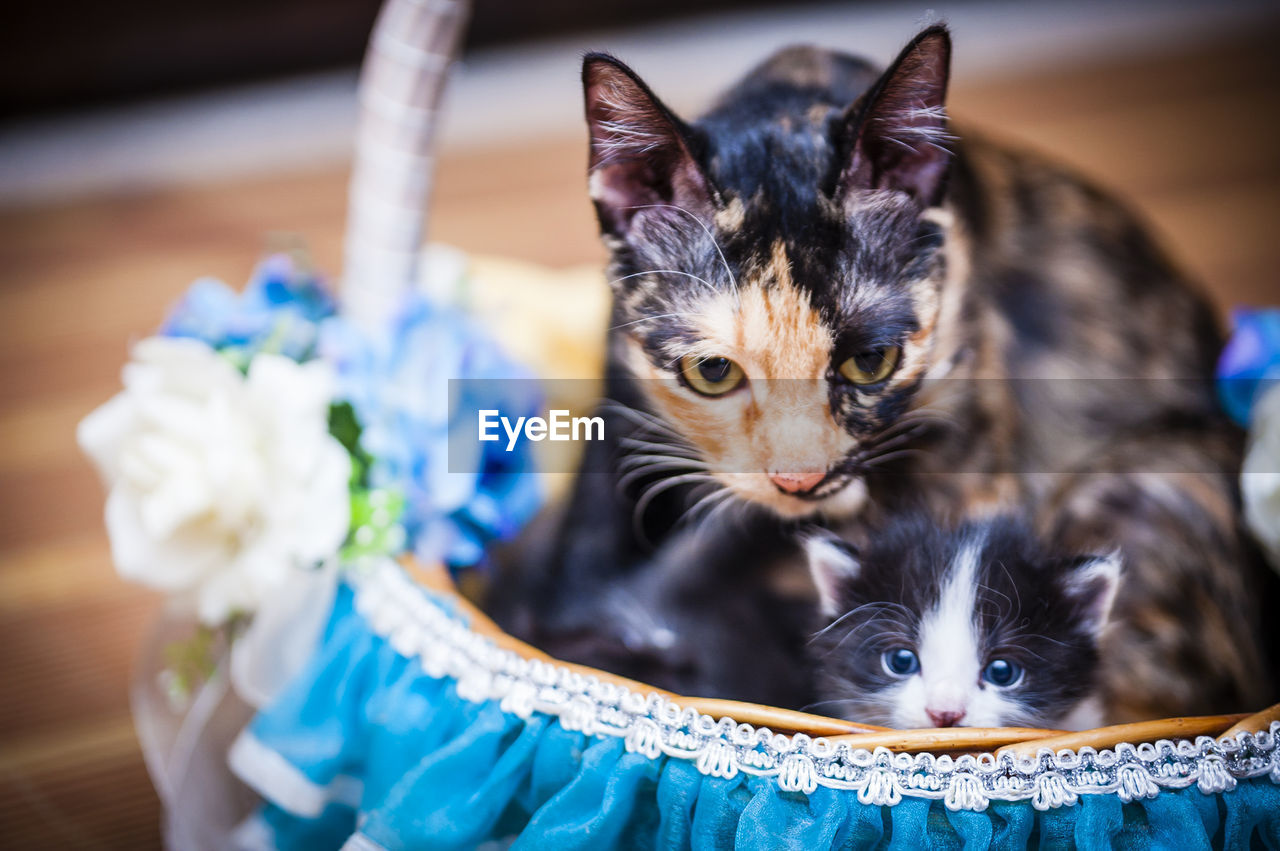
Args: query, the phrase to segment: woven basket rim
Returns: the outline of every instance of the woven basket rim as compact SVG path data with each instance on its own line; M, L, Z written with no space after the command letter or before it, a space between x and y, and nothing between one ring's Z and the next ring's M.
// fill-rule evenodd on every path
M734 721L785 733L807 735L871 750L882 747L895 752L960 752L979 751L1030 757L1046 748L1052 751L1111 748L1122 743L1137 744L1162 740L1195 740L1203 735L1221 739L1268 730L1273 722L1280 721L1280 703L1252 713L1166 718L1070 732L1052 729L1013 727L989 728L972 727L934 728L899 730L743 701L680 695L602 670L560 660L506 633L489 617L459 591L446 567L440 564L426 564L406 555L399 562L414 583L451 601L474 632L522 658L541 660L644 695L654 694L717 719L727 717Z

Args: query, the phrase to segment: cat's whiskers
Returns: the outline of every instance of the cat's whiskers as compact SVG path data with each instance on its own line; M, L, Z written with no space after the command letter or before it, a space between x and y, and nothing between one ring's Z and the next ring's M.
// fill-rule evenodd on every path
M861 464L865 467L876 468L892 462L912 458L927 458L930 453L924 450L916 449L900 449L872 456L861 460Z
M653 269L629 274L610 281L608 285L612 285L633 278L657 274L670 274L689 278L698 281L710 289L713 293L717 293L718 290L715 285L705 279L691 273L678 270L666 269ZM684 315L701 315L689 313L691 314L669 314L673 316Z
M680 433L667 423L653 414L610 400L601 405L601 410L614 413L624 417L640 427L641 431L623 436L620 440L621 445L629 448L650 449L666 454L697 460L701 460L701 453ZM653 436L658 440L646 440L645 436Z
M685 442L679 436L659 433L655 434L641 431L637 431L619 438L619 445L629 453L653 451L664 455L675 455L692 459L701 459L701 455L692 445Z
M937 235L932 232L927 232L918 235L912 238L906 243L907 247L912 248L919 244L932 240L937 240Z
M651 444L660 451L650 451L630 453L624 456L619 462L619 467L628 470L645 467L651 462L679 462L686 466L694 467L702 469L706 468L705 463L694 457L661 451L661 444Z
M930 426L926 423L912 423L883 433L872 440L863 444L862 449L867 456L879 451L892 449L918 438L922 432L926 432Z
M912 611L906 606L900 603L890 602L869 602L848 611L821 630L813 634L809 640L810 644L847 619L870 609L896 609L902 612L909 618L914 618Z
M887 446L865 449L853 457L851 467L860 470L873 469L892 462L911 458L922 459L927 458L932 454L930 450L922 448L908 446L904 447ZM895 440L895 444L909 442L905 440L899 442Z
M957 427L958 423L954 417L944 412L922 407L904 413L883 429L873 438L878 440L891 435L909 426L926 425L947 428Z
M998 559L995 563L1004 573L1009 585L1013 591L1016 600L992 587L987 586L986 591L990 593L997 593L1007 602L1007 608L1001 613L998 620L1002 623L1008 623L1012 614L1023 611L1022 605L1021 594L1011 572L1003 559ZM1021 625L1013 628L1020 629Z
M696 485L691 492L691 501L677 521L677 525L682 526L694 525L694 536L700 538L715 527L715 521L733 504L732 493L719 482L712 480Z
M648 507L657 496L675 486L691 482L715 483L705 462L695 448L668 424L653 414L613 400L606 400L600 408L629 420L638 427L639 432L625 435L618 440L625 452L618 462L620 471L624 471L615 484L620 494L637 482L653 479L643 486L633 509L633 525L642 538L643 517ZM667 475L674 472L679 475Z
M678 449L696 456L696 449L677 433L672 431L663 431L648 425L642 425L634 431L623 436L619 442L637 445L644 445L669 448L673 450Z
M632 418L641 428L642 432L625 435L619 439L620 445L628 451L625 457L643 456L647 454L655 454L670 458L681 458L705 466L700 453L678 433L664 423L655 419ZM616 408L612 408L620 413L641 414L633 409ZM646 439L646 430L659 432L650 436L656 439Z
M1065 648L1070 648L1072 644L1041 633L1027 632L1020 630L1010 634L1010 639L1016 639L1020 644L1034 640L1039 640Z
M731 490L722 486L710 496L718 500L711 508L707 509L705 515L700 522L703 529L711 529L725 515L737 515L724 518L728 522L733 523L743 519L749 507Z
M677 210L692 218L703 230L711 241L729 278L731 286L736 298L738 294L738 286L735 277L723 251L710 227L700 217L689 210L678 205L668 204L651 204L649 205L638 205L627 208L630 209L664 208Z
M915 441L922 435L935 428L951 428L955 426L954 419L936 412L919 409L906 413L860 446L858 451L853 457L854 464L863 467L876 467L892 461L912 457L927 457L932 450L924 446L901 448Z
M732 492L717 481L713 481L704 483L698 487L710 487L707 492L696 496L694 500L686 510L683 520L685 522L694 522L702 515L707 514L733 496Z
M963 388L969 380L955 378L923 379L915 400L916 406L906 414L918 414L934 416L955 421L956 417L953 405L970 401L972 394L967 394Z
M918 439L918 434L914 432L898 436L881 444L864 447L860 459L866 461L899 449L916 450L920 448L909 445Z
M678 367L680 361L694 353L686 351L681 352L662 364L660 368L664 371L671 372L676 372L680 371Z
M666 318L701 317L706 314L692 312L674 312L649 316L611 326L608 330L616 330L649 321L653 321Z
M913 646L916 637L911 633L900 629L890 629L882 631L875 631L870 635L863 637L854 651L855 654L860 653L870 644L880 644L890 646ZM852 637L865 631L861 629L851 629L837 642L831 647L826 649L820 658L825 658L839 650ZM882 617L878 616L867 621L865 627L871 627L884 621L891 623L898 623L887 616Z
M982 603L997 597L1004 602L999 606L999 610L996 615L996 623L1001 624L1009 623L1009 613L1020 611L1020 604L1015 604L1014 599L993 587L985 587L981 589ZM1016 595L1021 596L1011 580L1010 584Z
M601 406L602 410L618 414L629 419L635 424L648 427L661 432L682 443L686 443L682 435L664 420L655 415L614 400L605 400Z
M692 469L707 469L707 465L698 457L669 450L661 444L650 444L642 448L638 448L622 456L619 460L619 468L629 471L645 466L651 462L673 462L678 461Z
M906 413L864 442L862 447L868 451L888 447L891 441L904 437L912 440L921 433L934 428L948 429L955 426L955 421L948 417L932 413L914 412Z
M682 444L683 439L677 434L670 432L660 432L646 425L636 431L620 438L620 443L651 446L656 447L668 447L691 451L693 447ZM652 437L656 440L647 440L646 437ZM672 441L670 442L658 442L660 441Z
M805 712L809 712L820 707L838 704L850 704L856 708L861 702L856 698L838 698L815 702L802 707L800 711Z
M632 522L635 533L642 539L647 538L643 531L643 519L648 508L659 495L678 486L696 482L714 481L708 472L694 471L678 475L659 478L643 490L636 502L633 512Z
M857 607L844 614L830 625L810 638L808 643L812 645L828 631L854 615L865 614L870 615L849 628L834 645L825 649L821 658L825 658L838 650L855 634L863 635L856 652L860 652L870 643L877 642L891 646L896 642L910 647L914 642L913 633L917 627L919 616L907 606L894 602L870 602ZM884 622L891 628L880 630L875 628Z
M692 465L687 459L674 459L666 461L653 461L636 465L626 473L619 477L617 486L620 490L624 490L634 482L653 474L678 470L683 470L703 472L703 469Z
M648 476L666 472L684 470L708 473L708 464L686 447L627 437L619 441L630 450L619 461L619 469L627 471L618 479L617 486L620 493L632 483Z

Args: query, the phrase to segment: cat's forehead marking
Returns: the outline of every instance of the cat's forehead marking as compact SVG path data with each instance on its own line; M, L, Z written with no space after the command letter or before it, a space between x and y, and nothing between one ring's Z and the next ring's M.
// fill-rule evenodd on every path
M824 375L830 360L833 339L818 310L812 305L809 292L795 284L792 275L792 266L784 241L774 240L767 257L745 269L736 294L727 294L717 299L718 304L704 313L703 337L710 345L727 344L756 378L815 378Z
M981 639L978 633L974 615L980 564L985 536L976 536L965 542L956 555L940 588L937 603L922 620L920 654L921 668L928 683L928 699L936 710L963 710L977 681L980 670Z

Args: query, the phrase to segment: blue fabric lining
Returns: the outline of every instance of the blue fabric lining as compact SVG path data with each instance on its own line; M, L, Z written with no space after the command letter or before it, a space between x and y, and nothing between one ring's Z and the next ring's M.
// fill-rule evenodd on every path
M730 780L703 776L690 761L628 753L622 740L567 731L550 717L535 715L527 721L501 711L496 702L477 704L459 698L452 681L429 678L416 660L405 659L373 632L354 608L351 588L341 588L321 644L308 668L276 702L252 721L248 733L284 758L319 789L345 774L364 781L359 810L333 802L316 819L281 810L260 778L256 784L269 802L261 813L281 849L337 849L356 831L386 849L468 849L490 839L519 834L512 847L519 851L631 849L787 849L1170 848L1280 848L1280 788L1266 779L1241 782L1235 790L1216 796L1205 796L1194 787L1123 805L1115 795L1085 795L1074 805L1039 813L1029 803L993 802L985 812L951 812L940 802L908 797L892 808L861 804L854 793L820 787L811 795L781 791L772 779L740 775ZM254 785L252 768L240 767Z

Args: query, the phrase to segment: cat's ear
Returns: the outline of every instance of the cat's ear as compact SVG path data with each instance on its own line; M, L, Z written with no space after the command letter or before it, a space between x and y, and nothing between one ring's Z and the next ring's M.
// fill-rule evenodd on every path
M844 584L858 576L861 566L856 550L851 544L825 530L816 530L804 535L803 544L811 574L818 592L822 614L833 618L840 613Z
M1085 628L1096 635L1101 633L1106 626L1121 582L1123 566L1121 554L1118 549L1106 555L1084 557L1074 560L1065 580L1065 592L1074 601Z
M926 208L940 202L952 156L948 146L954 138L949 134L945 105L951 46L949 31L941 25L922 30L906 47L870 91L849 109L845 129L848 158L839 179L838 197L859 190L892 190L905 192Z
M603 233L624 238L637 211L652 205L673 205L707 218L714 212L712 190L693 154L693 133L648 88L630 68L607 54L591 53L584 58L583 77L586 118L590 132L589 186Z

